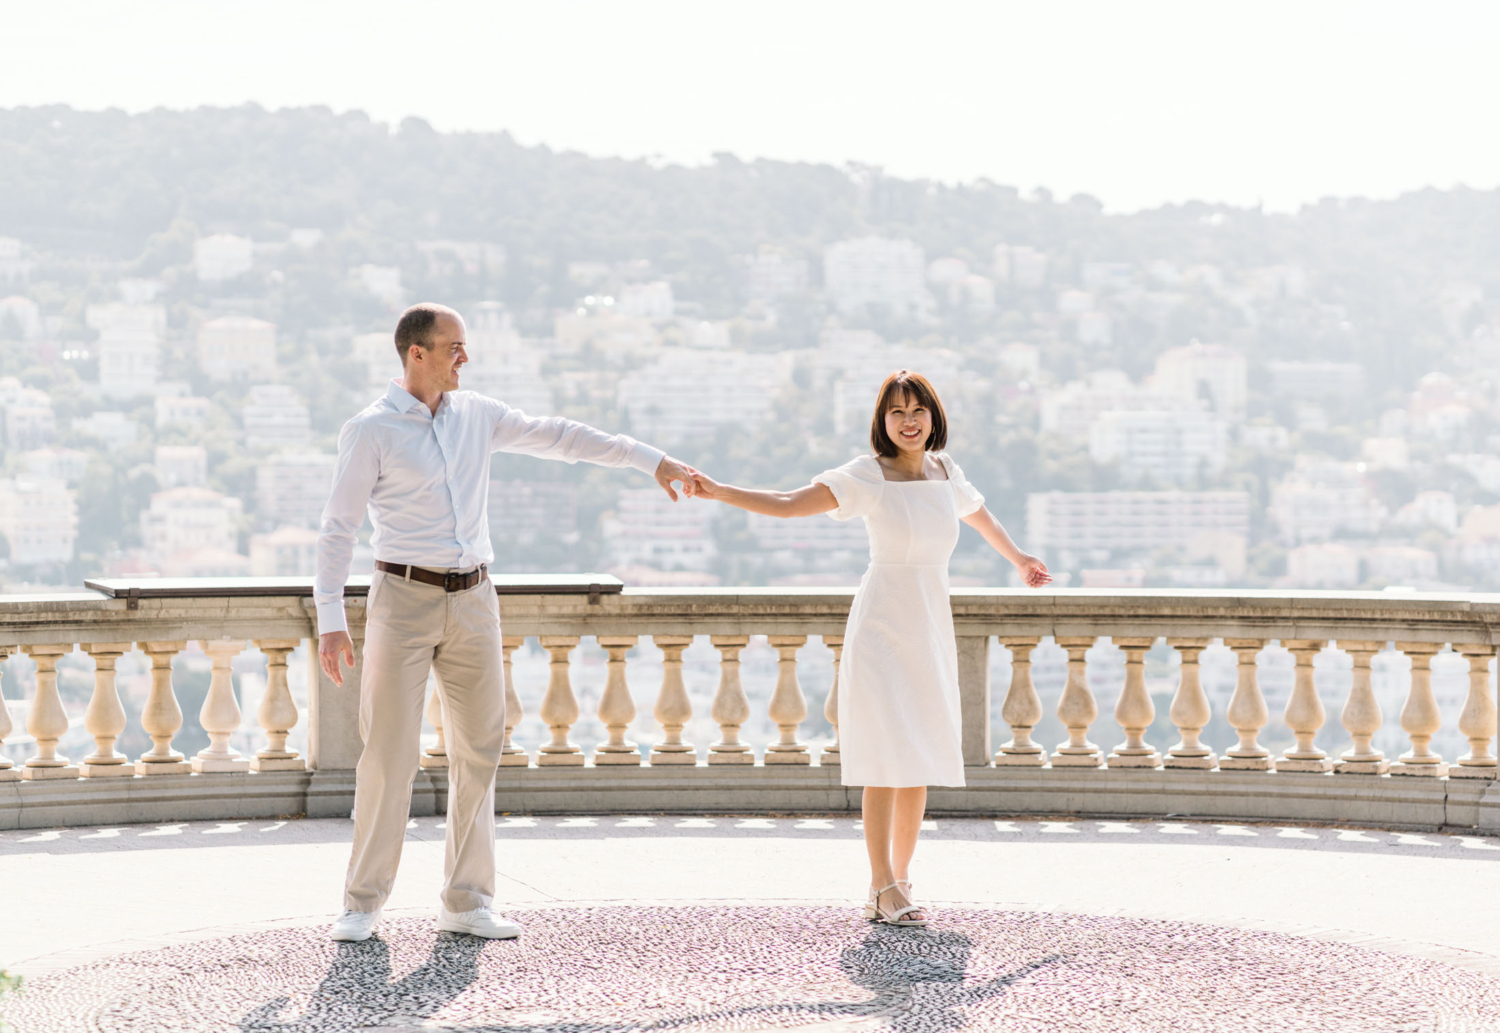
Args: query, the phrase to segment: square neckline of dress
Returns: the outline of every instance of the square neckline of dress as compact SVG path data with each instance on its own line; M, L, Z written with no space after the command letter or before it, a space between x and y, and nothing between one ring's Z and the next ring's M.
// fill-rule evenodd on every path
M905 484L910 483L951 483L951 476L946 476L940 480L935 478L923 477L918 479L904 480L893 479L885 476L885 467L876 459L877 465L880 469L883 483ZM950 473L940 459L936 461L946 474Z

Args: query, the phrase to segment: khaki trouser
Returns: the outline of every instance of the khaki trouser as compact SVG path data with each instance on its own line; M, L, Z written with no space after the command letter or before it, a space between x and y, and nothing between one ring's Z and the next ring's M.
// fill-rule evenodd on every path
M504 737L504 691L500 620L496 593L487 579L468 591L454 592L376 571L369 594L360 691L360 727L364 746L356 771L353 852L346 880L345 909L368 912L384 907L397 872L409 814L412 784L419 767L420 736L429 670L435 670L444 711L449 788L442 906L454 913L490 905L495 888L495 779Z

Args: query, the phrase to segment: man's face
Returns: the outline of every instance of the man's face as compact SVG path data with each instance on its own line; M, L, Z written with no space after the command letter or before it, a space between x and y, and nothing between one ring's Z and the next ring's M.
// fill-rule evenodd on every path
M430 349L413 349L413 353L423 351L420 360L424 367L425 379L434 387L443 391L457 390L460 385L460 369L467 361L465 327L460 319L450 316L439 316L431 334L432 345Z

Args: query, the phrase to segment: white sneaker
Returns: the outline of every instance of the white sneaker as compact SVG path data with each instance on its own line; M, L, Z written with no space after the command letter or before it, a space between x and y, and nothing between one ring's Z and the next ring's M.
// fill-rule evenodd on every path
M437 915L437 926L439 930L468 934L491 939L506 939L518 937L522 932L521 927L493 913L490 907L483 907L460 913L451 913L440 905Z
M367 940L373 933L381 917L381 911L365 912L347 910L330 926L330 938L335 941L344 941L355 942Z

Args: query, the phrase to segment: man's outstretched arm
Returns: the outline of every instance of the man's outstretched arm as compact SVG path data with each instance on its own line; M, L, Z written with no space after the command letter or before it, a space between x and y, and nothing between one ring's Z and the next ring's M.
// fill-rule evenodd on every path
M492 451L507 451L573 463L583 461L610 467L630 467L652 476L675 502L678 496L672 482L681 482L683 494L692 495L692 468L668 456L660 450L622 434L612 435L585 424L559 417L534 418L496 402L500 406L491 443Z

